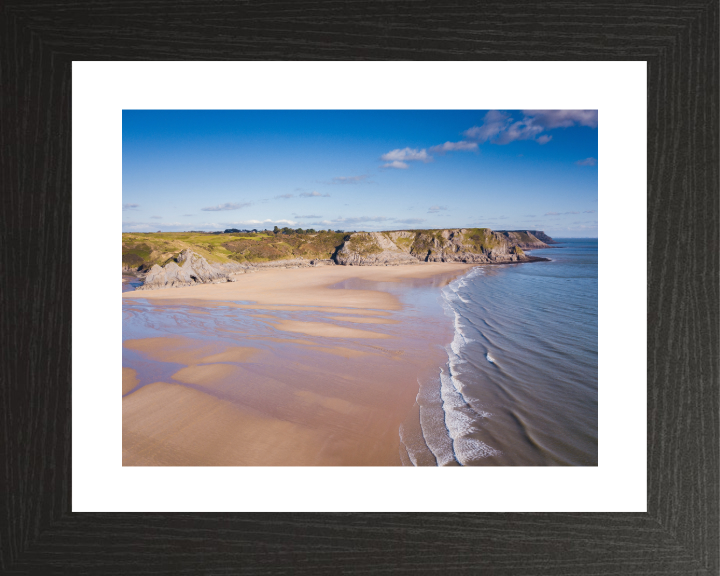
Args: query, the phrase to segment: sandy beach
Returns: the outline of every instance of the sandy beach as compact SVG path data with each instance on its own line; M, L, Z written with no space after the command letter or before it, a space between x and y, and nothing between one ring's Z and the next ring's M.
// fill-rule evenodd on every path
M443 347L452 337L452 324L436 301L439 289L473 266L468 264L435 263L411 266L346 266L269 270L238 276L237 282L172 289L123 292L124 333L123 372L123 465L402 465L398 433L400 425L414 413L419 378L430 377L447 358Z

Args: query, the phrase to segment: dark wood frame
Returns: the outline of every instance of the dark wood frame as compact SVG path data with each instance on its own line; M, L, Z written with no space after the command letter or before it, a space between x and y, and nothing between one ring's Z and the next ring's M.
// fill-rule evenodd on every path
M210 0L206 2L155 0L139 3L100 0L92 3L35 3L9 0L0 5L0 187L4 200L0 213L0 355L0 480L0 574L233 574L442 573L546 575L715 574L719 572L719 302L718 2L667 0L560 2L433 3L427 2L294 2ZM368 59L513 60L646 60L648 66L648 512L627 514L81 514L71 511L71 60L142 60ZM617 257L633 258L633 245L645 241L627 230Z

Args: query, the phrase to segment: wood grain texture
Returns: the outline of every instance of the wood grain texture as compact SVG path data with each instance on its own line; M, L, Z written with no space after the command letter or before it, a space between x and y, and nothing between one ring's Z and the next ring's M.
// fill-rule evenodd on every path
M262 2L161 0L7 3L0 5L0 186L4 201L0 215L0 433L0 574L432 574L436 573L521 575L718 574L720 533L719 334L719 122L718 1L436 3L335 1ZM71 275L71 60L260 60L264 59L491 60L648 60L648 514L71 514L71 496Z

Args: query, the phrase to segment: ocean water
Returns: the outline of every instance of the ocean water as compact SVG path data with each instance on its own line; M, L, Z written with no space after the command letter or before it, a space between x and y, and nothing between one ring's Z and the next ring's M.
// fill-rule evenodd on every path
M560 239L556 248L532 251L532 255L546 257L552 261L511 265L478 267L441 289L440 301L448 320L454 324L454 337L446 344L447 362L434 374L419 381L417 422L406 422L400 429L402 461L408 465L568 465L597 466L598 289L597 239Z

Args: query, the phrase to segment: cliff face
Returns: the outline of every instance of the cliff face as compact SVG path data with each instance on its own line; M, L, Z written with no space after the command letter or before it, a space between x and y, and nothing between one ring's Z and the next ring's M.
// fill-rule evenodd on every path
M333 260L308 260L300 258L258 263L249 265L232 262L222 263L210 263L203 257L186 248L175 260L168 263L163 267L156 264L152 266L144 277L144 284L135 290L150 290L168 288L192 286L201 284L214 283L234 282L237 275L254 272L266 268L292 268L335 265ZM138 277L143 277L141 272Z
M525 249L530 250L549 246L527 231L514 231L494 232L488 228L479 229L459 229L356 233L352 234L334 256L336 263L346 265L400 265L427 262L504 263L527 261L532 259L523 253Z
M418 264L418 259L408 251L404 244L396 241L400 235L414 236L408 232L393 232L389 233L369 232L352 233L350 237L334 255L334 260L340 265L391 265Z
M524 231L497 231L510 238L513 238L516 243L523 249L545 248L552 244L556 244L558 243L542 231L534 230L526 230Z
M209 264L206 259L196 254L187 248L176 258L177 262L171 261L163 267L154 264L145 277L144 284L136 290L146 290L164 288L190 286L207 283L216 283L234 281L230 275L244 272L242 265L232 263L222 264Z
M539 239L540 235L552 243L551 237L526 231L509 231L495 232L486 228L376 232L360 232L349 234L335 252L332 259L287 258L273 261L252 263L239 263L232 261L210 263L206 258L186 248L176 257L163 266L154 263L144 278L144 284L136 290L149 290L212 283L233 282L238 274L252 273L264 268L290 268L331 265L409 265L427 262L501 263L522 262L536 259L525 254L524 249L547 248L548 244ZM123 270L132 270L124 260Z

